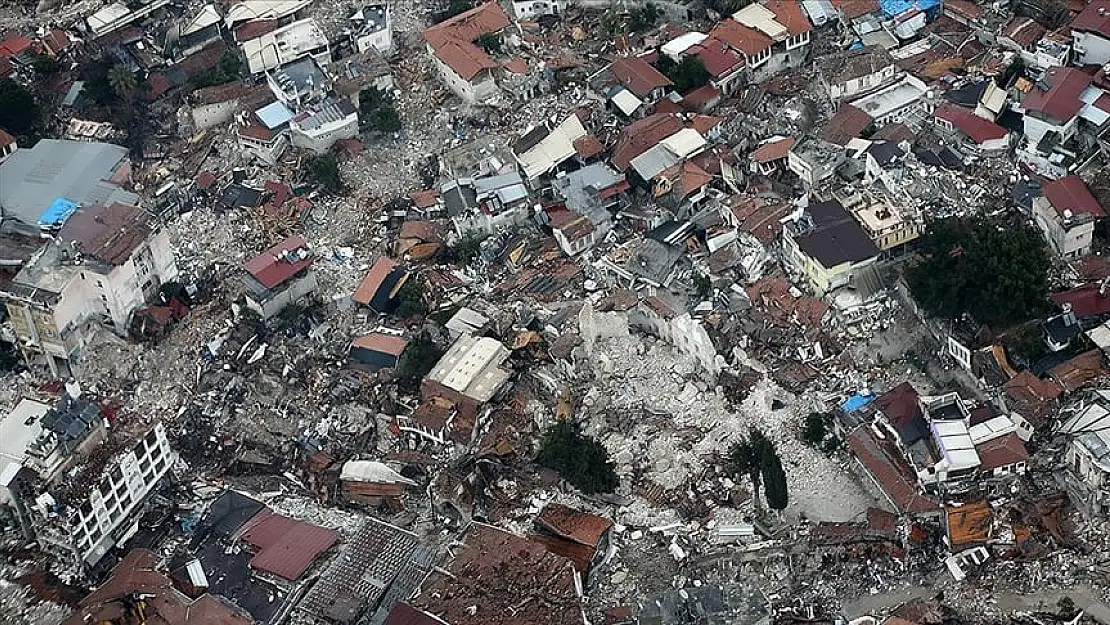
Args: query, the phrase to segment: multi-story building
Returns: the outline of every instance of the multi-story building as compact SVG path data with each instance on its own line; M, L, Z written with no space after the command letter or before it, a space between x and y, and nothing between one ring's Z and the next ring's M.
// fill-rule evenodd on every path
M1071 22L1070 27L1073 41L1074 63L1079 66L1094 65L1104 65L1110 62L1110 0L1091 0Z
M157 227L142 208L116 203L108 206L90 206L77 209L65 219L55 238L46 244L20 271L0 295L5 304L25 359L29 365L45 366L55 377L69 371L68 363L97 328L106 327L121 335L126 333L132 313L154 299L163 284L176 280L178 273L168 233Z
M97 406L64 395L57 407L24 418L21 408L27 400L17 406L19 423L12 423L12 414L1 421L4 432L25 441L23 460L6 464L0 476L0 486L5 487L8 500L25 536L34 539L47 551L84 571L94 568L110 549L123 542L138 529L138 522L153 491L169 471L175 459L162 424L158 423L140 436L122 441L129 433L117 432L107 442L104 420ZM121 451L114 454L93 454L93 450L111 444Z
M500 94L495 75L500 66L476 41L485 36L496 36L510 25L510 19L497 3L487 2L477 7L444 21L424 31L427 47L437 71L446 86L466 103L481 103L495 98Z
M803 275L811 290L819 296L842 286L853 286L853 279L872 266L879 256L879 249L860 225L852 217L839 201L813 202L799 218L787 224L783 231L784 248L788 259L794 268Z
M1071 175L1046 183L1043 188L1043 194L1033 200L1033 213L1035 221L1042 231L1047 241L1055 252L1067 260L1090 254L1096 220L1106 218L1106 211L1098 202L1079 176Z

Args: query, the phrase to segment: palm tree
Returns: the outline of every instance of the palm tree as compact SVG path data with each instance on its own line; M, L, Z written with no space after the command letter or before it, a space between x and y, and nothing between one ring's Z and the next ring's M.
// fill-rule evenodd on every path
M137 82L135 76L126 66L120 64L113 67L108 74L108 81L112 90L119 99L126 103L130 103L137 87Z

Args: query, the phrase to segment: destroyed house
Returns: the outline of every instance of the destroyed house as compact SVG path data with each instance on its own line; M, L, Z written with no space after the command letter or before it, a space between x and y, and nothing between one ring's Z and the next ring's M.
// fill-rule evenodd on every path
M317 281L312 269L315 257L301 237L290 237L252 259L245 266L242 280L247 307L259 314L264 319L270 319L292 304L303 302L317 289Z
M559 167L577 155L575 142L588 135L577 114L571 114L562 123L545 122L531 129L515 142L512 147L512 152L526 179L532 181L542 176L554 174Z
M554 554L569 558L574 564L576 570L584 576L588 574L590 567L598 560L605 557L608 547L608 534L613 525L612 521L603 517L576 510L560 504L549 503L535 519L535 527L543 533L533 537Z
M462 335L452 345L424 380L421 393L426 397L443 396L453 400L468 401L480 404L490 401L508 381L513 372L505 366L510 354L509 349L493 338Z
M327 37L319 23L313 19L305 19L285 25L254 38L243 41L240 45L243 56L246 60L248 70L252 75L270 71L279 67L306 57L310 57L320 64L325 65L330 61L331 51Z
M376 312L386 314L393 312L399 303L398 294L401 289L409 278L409 272L400 264L387 257L383 256L376 260L352 296L352 300L356 303L370 308Z
M346 501L376 508L384 506L391 510L397 511L405 509L400 501L408 488L416 487L417 483L407 478L380 462L364 460L351 460L343 464L339 478L341 491Z
M958 135L967 146L986 152L1005 150L1009 145L1009 133L1006 129L991 121L975 114L969 110L953 105L944 105L939 107L934 111L935 121L938 127L945 129Z
M145 513L150 497L175 461L175 456L169 445L164 426L159 422L137 441L130 441L126 432L115 433L112 448L123 450L107 457L96 455L63 478L46 484L32 469L9 465L2 477L23 531L32 533L44 550L84 573L96 566L113 547L127 539L138 520Z
M421 543L412 533L370 517L361 526L298 602L291 615L291 622L299 625L318 624L346 625L363 622L384 622L400 603L412 594L434 565L434 551Z
M494 73L500 66L476 41L484 36L496 35L510 26L512 20L496 2L486 2L478 6L446 20L425 30L424 35L428 51L440 77L447 87L465 102L470 104L491 100L500 94Z
M785 247L791 262L806 278L809 286L816 294L823 294L840 287L847 286L858 289L867 289L865 282L869 278L873 264L879 255L879 250L863 228L837 200L811 203L802 217L790 224L783 230Z
M136 206L113 203L106 205L66 206L55 222L55 234L23 268L0 294L5 304L25 359L30 366L44 366L56 377L69 370L69 361L90 334L103 326L122 336L127 332L132 314L156 297L163 285L177 279L178 272L168 232L156 227L150 213Z
M451 558L428 577L417 596L409 601L411 605L453 625L510 625L541 623L548 625L584 625L586 621L580 601L581 583L571 561L551 553L538 543L481 523L471 524Z
M529 192L520 174L515 171L504 174L474 178L461 178L448 182L441 187L440 192L445 208L452 221L457 235L463 236L469 233L493 234L505 227L524 224L529 217Z
M1066 440L1064 486L1077 506L1088 516L1110 516L1110 390L1097 390L1071 415L1060 424L1056 432Z
M146 625L253 625L258 622L243 610L216 596L205 593L194 599L183 593L166 574L157 570L157 555L148 549L134 549L128 553L113 571L111 576L93 592L81 599L75 611L62 625L130 625L137 622Z
M887 50L879 45L866 47L839 52L824 56L817 60L818 79L825 89L830 99L836 102L861 96L892 84L896 81L900 72L893 58Z

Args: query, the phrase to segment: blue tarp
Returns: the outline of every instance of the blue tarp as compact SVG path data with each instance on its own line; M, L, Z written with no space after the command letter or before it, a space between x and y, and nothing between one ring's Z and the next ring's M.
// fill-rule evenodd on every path
M39 226L61 226L78 208L77 204L65 198L60 197L55 199L39 218Z
M865 47L865 45L861 42L863 41L855 41L849 48L849 50L857 50Z
M850 413L858 410L864 407L874 400L875 396L870 394L865 395L861 394L857 394L850 397L841 404L841 409L845 412Z
M941 4L941 0L880 0L880 5L885 16L889 18L893 17L914 9L919 9L928 13L930 12Z

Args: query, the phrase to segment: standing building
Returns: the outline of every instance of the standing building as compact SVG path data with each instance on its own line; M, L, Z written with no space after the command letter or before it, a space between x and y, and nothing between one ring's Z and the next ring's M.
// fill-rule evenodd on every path
M290 305L304 301L316 290L317 281L311 267L316 258L301 237L290 237L252 259L244 267L245 273L242 277L247 307L266 319L272 318Z
M449 89L468 104L482 103L498 96L499 90L494 73L500 66L476 41L485 36L496 36L509 26L512 21L496 2L487 2L479 6L442 22L424 31L427 48L440 77Z
M154 299L163 285L177 279L178 273L168 233L156 227L147 211L135 206L114 203L108 206L96 205L73 209L69 216L58 216L63 223L54 239L45 245L21 270L0 295L5 304L24 357L30 366L44 366L55 376L68 374L70 357L76 356L97 328L106 327L121 335L127 332L132 313Z

